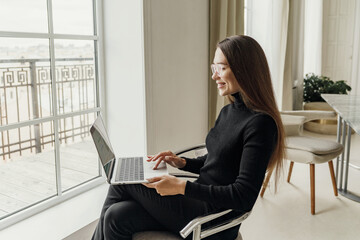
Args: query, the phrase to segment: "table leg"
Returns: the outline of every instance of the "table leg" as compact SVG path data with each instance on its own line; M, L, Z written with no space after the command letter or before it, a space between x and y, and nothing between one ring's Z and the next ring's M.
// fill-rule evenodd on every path
M348 135L346 147L346 166L345 170L344 187L344 191L347 192L348 173L349 167L350 152L351 138L351 129L350 125L348 125L347 130L347 135Z
M344 188L342 188L342 175L344 162L343 161L343 155L342 156L340 175L340 184L339 193L345 197L354 201L359 202L360 202L360 198L359 196L354 194L347 190L348 177L348 173L350 162L349 164L350 155L351 135L351 128L349 124L347 127L347 131L346 133L344 129L343 141L344 139L344 135L348 134L347 135L347 142L344 150L344 154L346 154L345 170L344 183ZM344 121L344 127L346 123Z
M345 148L342 154L341 153L340 169L340 173L339 186L339 190L342 190L343 188L343 172L344 162L345 152ZM347 135L346 129L346 125L347 125L345 121L343 121L342 140L341 144L345 147L346 147L346 133Z
M340 143L341 139L341 138L342 130L341 132L342 119L340 115L338 113L337 122L337 142ZM339 155L336 160L336 170L335 177L337 183L338 181L339 164L340 159L340 155Z

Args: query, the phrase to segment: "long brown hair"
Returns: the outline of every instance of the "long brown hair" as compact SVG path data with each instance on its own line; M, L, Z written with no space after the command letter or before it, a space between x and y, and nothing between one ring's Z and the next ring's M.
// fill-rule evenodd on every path
M281 117L276 102L272 85L269 67L265 54L263 50L256 40L248 36L242 35L238 35L229 37L218 43L217 47L221 50L227 59L229 65L240 87L240 93L246 106L252 110L265 113L272 117L276 123L278 132L277 137L277 144L274 150L267 167L268 174L271 174L275 168L275 191L283 164L283 160L285 156L285 144L284 139L285 135ZM233 102L233 98L229 97L229 101Z

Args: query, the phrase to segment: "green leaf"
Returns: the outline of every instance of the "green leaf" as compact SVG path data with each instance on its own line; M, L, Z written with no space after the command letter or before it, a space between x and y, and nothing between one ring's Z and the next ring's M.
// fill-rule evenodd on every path
M316 75L313 73L309 73L305 75L303 88L304 87L303 97L305 102L324 101L321 96L322 93L339 94L348 94L349 91L351 91L351 87L343 80L335 81L335 82L328 77L326 76L320 76Z

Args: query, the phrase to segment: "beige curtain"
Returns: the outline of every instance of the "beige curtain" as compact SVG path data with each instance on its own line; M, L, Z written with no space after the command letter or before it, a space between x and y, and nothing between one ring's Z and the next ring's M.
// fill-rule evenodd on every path
M285 58L284 71L283 85L282 94L282 106L278 106L283 110L297 110L302 109L303 95L304 60L304 8L305 0L289 0L289 11L287 29L287 38Z
M244 32L244 0L210 0L210 50L209 54L210 60L209 65L213 62L214 55L216 48L216 44L228 36L243 34ZM211 72L209 67L210 74L209 79L209 88L208 92L209 100L209 129L213 127L216 119L222 107L228 103L226 98L219 96L216 85L211 78Z

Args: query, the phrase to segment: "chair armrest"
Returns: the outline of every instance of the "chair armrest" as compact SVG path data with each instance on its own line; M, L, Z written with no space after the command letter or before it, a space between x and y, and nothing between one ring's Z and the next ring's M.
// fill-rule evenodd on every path
M199 176L198 174L186 172L177 172L175 173L169 173L169 175L182 178L193 178L197 179Z
M325 111L307 110L298 110L294 111L282 111L281 114L292 115L297 116L301 116L305 117L305 122L306 122L318 119L335 119L337 115L336 114L334 111Z
M201 149L206 147L205 143L204 143L190 147L188 147L184 149L179 150L175 152L173 152L177 155L178 155L194 150Z
M230 228L240 224L241 223L250 215L251 211L244 214L236 218L231 220L227 220L227 221L218 225L205 230L201 232L201 225L210 221L218 218L233 211L233 210L229 209L221 212L207 215L206 216L198 217L189 222L180 232L180 235L184 238L185 238L191 234L192 232L197 231L201 239Z
M281 117L283 125L286 126L290 125L295 126L300 126L305 122L306 118L306 117L298 115L293 115L282 113L281 112Z
M168 174L176 177L188 178L192 178L197 179L199 175L197 174L184 171L177 171L173 173L170 173ZM197 145L185 148L185 149L180 150L173 152L177 155L183 154L192 151L206 148L205 142L201 144Z
M286 136L294 136L299 135L299 134L301 127L305 121L305 117L303 116L290 115L281 113L281 117L284 128L284 129Z

